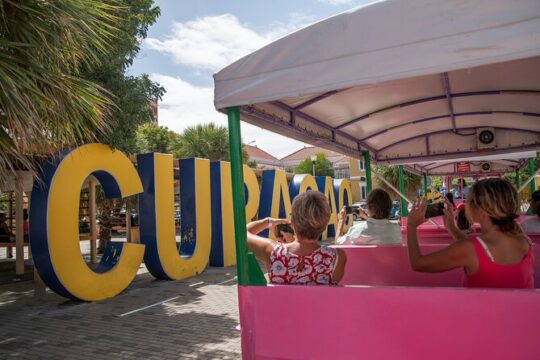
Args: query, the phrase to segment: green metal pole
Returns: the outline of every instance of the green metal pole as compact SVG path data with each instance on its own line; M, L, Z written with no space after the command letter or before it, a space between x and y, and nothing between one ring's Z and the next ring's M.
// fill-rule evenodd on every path
M529 158L528 163L529 175L530 177L534 176L535 172L535 159L533 158ZM532 179L529 184L530 188L531 196L536 190L536 186L535 179Z
M234 216L235 240L237 264L238 285L266 285L266 281L252 253L248 253L247 244L245 205L243 172L242 149L240 127L240 109L237 107L228 108L229 142L231 166L231 173Z
M372 177L370 159L370 154L368 151L364 151L363 153L364 165L366 177L366 191L368 195L372 190Z
M399 187L399 191L403 194L405 194L404 173L403 167L402 165L398 165L398 169ZM408 215L407 203L405 199L402 198L404 197L400 197L400 202L401 216L404 217Z
M427 197L427 192L428 188L427 181L427 174L425 173L423 173L423 195L426 199Z

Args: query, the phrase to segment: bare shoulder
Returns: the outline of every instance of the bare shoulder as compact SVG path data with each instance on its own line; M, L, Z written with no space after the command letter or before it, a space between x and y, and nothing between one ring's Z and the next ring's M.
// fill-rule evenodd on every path
M468 237L465 238L461 239L451 244L449 248L450 248L455 252L464 256L476 254L472 239Z

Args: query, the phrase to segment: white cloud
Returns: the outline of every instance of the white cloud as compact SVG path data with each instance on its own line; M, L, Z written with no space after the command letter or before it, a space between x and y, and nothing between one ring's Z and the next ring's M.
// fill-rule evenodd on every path
M149 38L144 42L151 49L172 55L176 62L198 69L216 71L276 39L310 23L314 19L298 13L289 14L289 22L271 24L268 31L260 33L243 24L233 14L226 14L215 16L208 16L181 23L175 22L172 28L172 33L164 39Z
M152 74L151 79L160 83L167 91L159 105L159 124L179 133L187 127L203 123L213 122L220 125L227 126L227 120L225 115L216 111L213 104L213 89L210 87L201 87L195 86L181 79L161 74ZM244 142L248 143L255 140L258 147L279 158L289 154L303 146L303 143L296 141L246 123L242 123L241 131Z
M319 2L323 3L327 3L333 5L350 5L356 3L356 1L354 0L319 0Z

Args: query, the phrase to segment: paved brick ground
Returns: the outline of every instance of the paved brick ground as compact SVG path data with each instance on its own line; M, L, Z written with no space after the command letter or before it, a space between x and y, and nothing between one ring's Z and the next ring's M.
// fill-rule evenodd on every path
M0 285L0 359L164 359L240 359L240 334L236 328L238 324L237 288L234 268L209 268L203 274L184 281L158 281L143 271L124 293L112 299L91 303L69 301L49 291L44 296L36 297L33 292L33 283L29 281ZM166 302L132 313L128 313L162 301Z

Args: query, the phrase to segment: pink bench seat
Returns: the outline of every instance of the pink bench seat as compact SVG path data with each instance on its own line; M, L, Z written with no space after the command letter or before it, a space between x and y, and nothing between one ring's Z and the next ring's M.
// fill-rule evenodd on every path
M342 285L396 286L432 286L461 287L463 278L463 269L434 274L414 272L410 267L406 246L349 246L343 245L335 247L343 248L347 255L347 263L344 276L340 283ZM540 289L540 245L534 245L535 263L535 284ZM421 245L421 251L425 254L443 249L448 245Z

